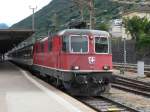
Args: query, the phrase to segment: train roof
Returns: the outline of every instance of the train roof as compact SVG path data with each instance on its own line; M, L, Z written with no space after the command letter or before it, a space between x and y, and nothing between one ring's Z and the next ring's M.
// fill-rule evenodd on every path
M82 34L85 35L83 34L96 35L105 36L109 36L109 33L107 31L97 30L83 29L66 29L64 30L63 30L59 32L58 31L58 35L62 35L73 34Z
M19 46L15 48L10 51L7 52L7 54L10 54L15 52L19 50L22 50L26 48L31 47L33 46L33 42L32 44L30 44L22 46L19 47Z
M83 29L66 29L61 31L60 31L56 34L55 35L60 35L58 36L67 35L65 36L70 35L94 35L98 36L109 37L110 36L108 32L107 31L97 30ZM43 42L48 39L49 35L48 37L38 39L36 42L36 43L41 42ZM54 35L52 35L49 37L54 37Z

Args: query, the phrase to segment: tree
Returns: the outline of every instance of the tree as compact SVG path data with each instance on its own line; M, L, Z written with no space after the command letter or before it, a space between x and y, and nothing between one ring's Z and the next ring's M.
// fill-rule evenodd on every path
M131 19L127 18L124 19L124 24L126 29L131 35L136 42L136 47L140 52L143 55L141 56L145 56L149 54L150 54L150 22L146 17L142 18L135 16Z
M104 23L100 23L98 29L102 30L107 31L109 30L110 26L108 23L102 22Z

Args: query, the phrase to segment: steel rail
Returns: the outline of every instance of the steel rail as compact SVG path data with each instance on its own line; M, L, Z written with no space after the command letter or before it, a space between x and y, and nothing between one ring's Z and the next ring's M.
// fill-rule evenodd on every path
M146 85L144 86L149 86L150 88L150 83L146 82L133 79L122 76L114 75L116 80L118 79L122 79L136 83Z
M116 112L114 111L121 112L141 112L131 107L129 107L121 103L115 101L104 96L100 96L98 97L92 97L88 98L90 97L82 98L77 98L77 100L81 101L81 102L90 107L99 112Z
M135 69L137 69L137 64L133 64L127 63L126 64L122 63L113 63L113 66L116 67L123 67ZM144 65L144 69L146 70L150 70L150 65ZM125 65L126 66L124 66L124 65Z
M150 93L148 92L141 91L136 89L131 88L121 85L116 84L112 84L112 87L122 90L126 91L140 95L142 95L142 96L150 98Z
M137 94L148 97L150 98L150 83L146 83L146 82L139 81L132 79L127 78L119 76L116 76L115 80L112 84L112 88L113 87L123 90Z

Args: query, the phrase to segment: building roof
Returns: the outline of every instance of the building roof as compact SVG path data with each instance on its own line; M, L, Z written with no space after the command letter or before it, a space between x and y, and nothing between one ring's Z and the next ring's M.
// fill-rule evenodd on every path
M0 54L5 53L10 50L14 47L18 45L18 44L26 39L31 36L34 32L33 30L23 29L0 29Z

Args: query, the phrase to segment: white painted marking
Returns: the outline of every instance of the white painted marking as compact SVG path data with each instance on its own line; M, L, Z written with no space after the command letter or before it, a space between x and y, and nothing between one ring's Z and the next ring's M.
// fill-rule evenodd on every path
M38 87L42 90L49 96L52 98L53 98L59 103L65 107L71 112L83 112L71 104L61 97L56 94L45 87L39 83L26 73L27 72L23 70L19 68L19 69L28 80L29 80Z

